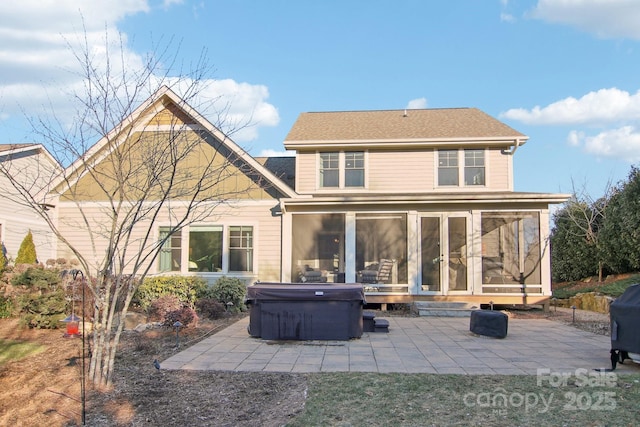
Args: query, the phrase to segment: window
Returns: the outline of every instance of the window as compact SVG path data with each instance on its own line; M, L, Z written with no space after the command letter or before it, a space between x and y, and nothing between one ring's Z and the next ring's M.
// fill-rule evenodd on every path
M364 152L325 152L319 154L319 188L342 188L365 187L365 156Z
M484 285L499 285L490 287L485 286L482 292L521 292L521 285L541 285L541 272L540 221L538 212L486 212L481 215L482 241L482 272ZM509 287L500 285L519 285Z
M223 239L223 226L214 225L212 226L194 226L190 227L189 236L189 271L210 272L222 271Z
M241 226L233 226L229 228L230 237L229 248L229 271L237 271L248 272L252 271L253 261L253 227Z
M486 182L485 173L485 151L482 149L467 149L463 150L438 150L438 186L460 186L460 181L465 186L484 186ZM464 163L460 161L462 154ZM463 168L459 166L464 164Z
M464 173L465 185L484 185L485 183L484 150L464 150L465 162L465 168Z
M438 153L438 186L459 186L458 173L458 150L440 150Z
M169 236L172 227L159 227L159 239L162 240L166 239L162 245L159 256L159 272L174 271L181 271L181 235L180 230Z
M345 152L345 187L364 187L364 152Z
M339 187L339 153L335 152L329 153L320 153L320 188Z

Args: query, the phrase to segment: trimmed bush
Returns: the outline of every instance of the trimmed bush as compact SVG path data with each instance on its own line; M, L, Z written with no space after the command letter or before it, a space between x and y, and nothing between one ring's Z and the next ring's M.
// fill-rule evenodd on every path
M197 326L198 318L197 314L192 308L188 307L184 307L170 312L166 314L163 324L168 327L173 327L176 321L179 321L182 325L182 327L188 327L193 324L193 326Z
M33 241L33 237L31 231L29 231L23 240L18 251L17 256L15 260L15 264L37 264L37 257L35 245Z
M50 269L45 269L37 267L29 267L24 272L14 275L11 279L11 284L15 286L24 286L36 290L44 290L54 288L60 283L61 279L59 271Z
M196 301L196 309L200 316L204 318L213 320L223 318L226 313L226 306L214 298L203 298Z
M5 269L7 265L7 259L5 254L4 245L2 245L2 247L0 251L0 273L2 273Z
M211 289L211 295L226 306L228 311L237 313L243 310L244 306L244 299L246 295L246 285L240 280L236 278L231 278L224 276L217 280Z
M156 277L147 277L144 281L138 288L134 297L134 302L139 305L142 309L147 310L152 302L164 295L174 295L183 303L193 308L197 298L207 287L207 282L202 278L191 276L158 276Z
M21 315L20 323L30 328L45 329L57 329L63 325L60 321L64 319L67 305L66 296L62 289L42 294L25 294L18 297L18 304Z
M3 296L0 296L0 318L8 318L12 316L13 310L13 302L11 298Z
M183 307L183 304L176 295L167 294L159 297L152 301L147 310L150 320L157 321L164 321L168 313L173 312L179 310Z

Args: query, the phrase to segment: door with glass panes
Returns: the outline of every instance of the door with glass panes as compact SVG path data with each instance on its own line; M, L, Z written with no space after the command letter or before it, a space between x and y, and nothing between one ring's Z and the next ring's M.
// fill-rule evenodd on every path
M420 225L420 274L419 293L437 295L469 293L470 289L469 280L470 276L469 267L469 233L470 215L460 214L424 214L419 217Z

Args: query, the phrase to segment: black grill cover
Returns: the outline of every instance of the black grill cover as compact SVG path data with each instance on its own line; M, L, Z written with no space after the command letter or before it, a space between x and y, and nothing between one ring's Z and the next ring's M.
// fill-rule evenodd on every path
M640 353L640 284L635 284L628 287L624 293L610 304L611 344L613 350L617 350L626 351L632 353Z

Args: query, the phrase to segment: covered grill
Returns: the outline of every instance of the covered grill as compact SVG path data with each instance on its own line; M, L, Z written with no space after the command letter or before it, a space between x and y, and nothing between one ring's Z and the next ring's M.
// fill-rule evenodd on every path
M257 283L248 287L246 303L250 306L250 319L249 332L251 336L267 339L292 340L346 340L360 337L363 332L363 306L365 302L363 287L359 284L338 284L316 283L299 284L277 283Z
M611 353L612 368L615 368L617 360L623 362L625 358L632 358L635 362L640 356L640 284L635 284L628 287L623 294L610 304L611 338Z

